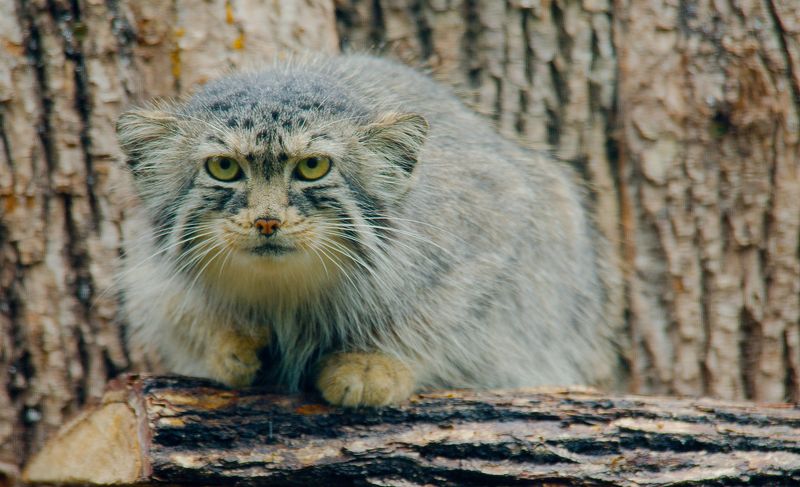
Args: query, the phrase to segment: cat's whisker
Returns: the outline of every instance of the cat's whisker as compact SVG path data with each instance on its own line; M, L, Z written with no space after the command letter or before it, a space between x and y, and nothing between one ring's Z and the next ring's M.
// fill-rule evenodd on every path
M329 258L334 265L336 265L345 277L350 284L353 291L357 293L363 300L364 298L359 287L350 275L344 268L336 258L324 250L325 246L325 242L319 242L320 246L317 249Z
M163 237L171 234L175 232L175 228L168 228L148 234L145 234L139 237L125 241L127 243L155 242L159 237ZM186 229L191 231L202 230L209 230L215 228L209 222L203 222L202 223L184 227Z
M219 278L222 279L223 273L224 268L232 254L235 252L235 248L233 245L229 244L227 247L227 252L226 256L221 264L219 268Z
M436 263L436 261L428 255L424 253L422 249L414 247L403 242L395 240L393 243L395 245L399 245L426 260L432 263ZM336 232L335 235L342 238L352 241L357 244L366 245L362 241L355 239L349 235L341 232ZM384 252L379 251L373 247L370 246L373 255L379 255L383 256Z
M219 257L229 244L225 243L221 245L217 242L214 242L211 248L204 253L204 258L208 256L212 252L216 251L200 270L196 272L196 276L190 284L186 293L180 309L180 315L182 315L185 308L185 304L188 300L187 297L192 295L191 293L206 269L217 257Z
M449 250L417 233L392 227L364 224L360 224L354 221L347 223L342 223L339 228L360 228L384 230L401 234L415 239L421 242L437 248L450 256L455 256L452 251Z
M310 246L306 247L313 252L319 260L321 264L323 267L326 277L327 278L331 277L330 276L327 266L324 259L317 249L310 245Z
M370 250L370 260L381 263L381 273L386 275L379 274L375 267L369 264L357 253L352 249L340 244L337 242L328 241L333 244L343 253L347 254L348 258L365 270L373 277L383 285L387 278L397 276L387 255L383 252L362 241L356 240L349 236L336 231L327 231L328 235L348 240L366 247Z
M145 264L154 258L160 255L180 247L186 243L212 236L216 234L214 230L210 230L202 233L193 233L182 239L172 243L161 249L155 252L143 260L139 262L135 268Z
M185 271L194 266L204 258L208 253L212 251L217 244L213 239L203 239L198 242L193 247L183 251L172 259L172 264L175 269L175 271L170 279L173 279L180 275Z
M345 256L353 262L361 267L370 273L371 275L376 276L375 270L365 262L361 257L356 254L352 252L344 246L335 241L330 239L326 239L325 243L329 245L332 249Z
M125 271L116 273L113 277L115 282L119 282L141 268L149 262L163 254L173 249L182 244L197 238L201 238L205 236L210 236L214 234L214 230L204 233L194 234L182 240L169 244L169 245L154 252L134 265L129 267ZM92 307L108 295L114 288L114 283L108 286L93 299ZM142 237L143 241L147 237ZM202 227L205 223L198 226Z
M385 296L384 301L393 300L389 292L392 286L386 283L387 276L383 276L377 275L373 269L365 263L357 256L353 254L350 250L343 246L328 239L327 239L322 243L329 251L334 252L360 265L374 276L372 283L388 292L384 293L378 293ZM358 290L359 294L363 294L359 288Z
M431 224L431 223L418 220L401 217L393 216L388 216L385 218L380 218L374 217L364 216L360 218L368 221L375 220L380 220L397 221L411 223L425 226L435 230L443 232L457 239L461 242L466 242L459 236L454 234L438 225Z
M206 257L219 243L210 239L207 239L197 243L194 247L182 252L176 260L176 264L183 261L183 264L177 268L178 272L184 271L194 267Z

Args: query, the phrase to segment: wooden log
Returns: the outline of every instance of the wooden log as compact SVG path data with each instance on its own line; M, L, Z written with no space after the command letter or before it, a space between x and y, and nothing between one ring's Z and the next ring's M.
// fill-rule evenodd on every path
M800 409L790 404L761 405L710 400L605 395L586 389L537 389L480 392L454 391L420 394L401 406L378 409L345 409L328 407L312 396L286 396L255 389L232 391L208 381L182 377L127 375L111 383L102 401L63 427L29 463L23 475L28 483L149 485L158 484L183 485L233 484L240 485L495 485L798 485L800 481Z

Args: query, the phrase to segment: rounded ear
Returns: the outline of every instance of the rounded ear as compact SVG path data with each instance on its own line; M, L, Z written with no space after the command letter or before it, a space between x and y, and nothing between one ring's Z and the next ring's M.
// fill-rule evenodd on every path
M360 140L366 147L383 156L393 164L402 169L405 174L409 175L413 170L429 130L429 123L422 115L414 113L403 114L397 113L388 113L375 122L367 126L361 135Z
M171 114L155 109L134 109L122 114L119 118L116 125L117 138L121 148L128 157L128 165L133 168L148 154L157 152L159 144L167 137L176 132L178 120Z

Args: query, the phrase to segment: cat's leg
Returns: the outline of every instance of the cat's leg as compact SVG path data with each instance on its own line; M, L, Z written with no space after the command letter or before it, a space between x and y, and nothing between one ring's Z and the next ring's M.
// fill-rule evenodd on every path
M269 334L267 329L245 333L228 327L213 332L209 337L204 356L205 365L209 377L232 387L246 387L252 383L261 365L258 355L259 350L269 342Z
M324 399L334 405L351 406L380 406L397 403L406 399L414 392L415 382L412 370L400 360L381 353L338 353L327 356L322 360L316 384Z

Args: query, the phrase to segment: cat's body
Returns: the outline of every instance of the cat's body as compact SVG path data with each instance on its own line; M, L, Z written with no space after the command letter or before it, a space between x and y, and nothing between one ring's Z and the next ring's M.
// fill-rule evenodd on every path
M618 364L612 340L618 318L615 308L616 276L582 203L582 192L569 170L544 155L525 150L498 135L485 121L463 106L449 91L406 67L364 56L302 61L257 73L236 75L211 83L184 105L126 114L119 122L120 141L129 158L144 208L140 225L145 237L128 245L122 282L132 339L141 346L156 348L174 372L214 378L233 385L247 384L258 366L255 353L262 345L271 350L262 370L272 380L293 390L313 378L328 401L346 404L382 404L402 399L415 389L449 387L504 387L605 382ZM238 178L226 182L211 175L229 174L231 164L242 166ZM330 170L318 179L307 180L307 174L329 161Z

